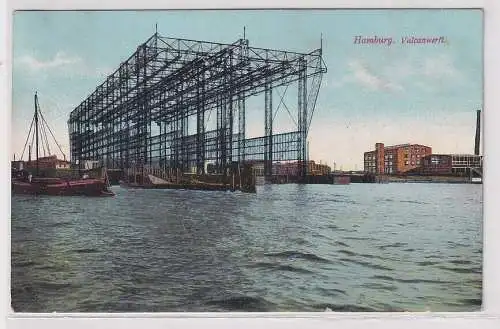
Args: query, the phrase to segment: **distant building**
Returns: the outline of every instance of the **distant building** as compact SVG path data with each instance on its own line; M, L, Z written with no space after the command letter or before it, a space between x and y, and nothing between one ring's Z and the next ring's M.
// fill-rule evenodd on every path
M296 162L273 163L273 175L281 175L294 176L298 176L300 172L300 163L295 161ZM318 176L327 175L331 174L331 167L325 164L317 163L313 160L307 161L307 167L308 165L307 171L308 175Z
M452 156L445 154L432 154L426 156L422 158L422 165L419 171L423 174L432 175L452 174Z
M482 155L460 154L452 154L452 174L463 174L468 172L472 168L478 169L482 169L483 161Z
M403 144L391 146L386 146L382 143L376 143L374 151L369 151L364 153L364 171L366 172L380 174L403 174L420 167L422 162L422 158L428 155L432 154L432 148L428 146L417 144Z
M452 174L459 175L468 174L472 168L477 169L482 169L482 156L478 155L462 154L431 154L431 155L424 157L420 172L423 174Z

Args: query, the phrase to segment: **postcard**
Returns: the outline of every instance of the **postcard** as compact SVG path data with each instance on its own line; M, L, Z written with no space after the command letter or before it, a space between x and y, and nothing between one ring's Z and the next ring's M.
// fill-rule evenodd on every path
M252 10L16 11L13 17L11 200L11 308L17 313L254 312L464 312L481 311L483 279L483 11L479 9L256 9Z

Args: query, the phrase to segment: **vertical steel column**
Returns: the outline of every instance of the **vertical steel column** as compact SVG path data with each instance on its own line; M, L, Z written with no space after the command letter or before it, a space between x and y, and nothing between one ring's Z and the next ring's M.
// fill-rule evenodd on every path
M298 129L299 133L298 144L298 161L299 175L304 178L307 174L307 85L306 64L304 59L299 60L299 70L298 93Z
M272 87L270 83L266 81L265 92L265 136L264 167L264 172L265 176L272 176L272 163L273 159L272 157L273 147L272 143L273 127L273 118L272 95Z
M233 154L233 149L234 117L233 113L234 105L234 100L233 93L234 95L233 76L233 52L231 51L229 59L229 74L228 81L229 79L228 90L228 105L226 108L227 111L225 129L227 138L226 139L226 152L225 171L227 174L228 168L232 168Z
M188 118L187 109L183 106L185 106L184 103L181 109L181 146L182 144L181 151L181 168L184 172L189 170L189 160L187 140L188 132Z
M181 142L180 144L181 136L181 127L180 120L181 122L180 108L179 99L177 99L177 104L175 105L174 124L174 162L173 166L176 170L180 168L180 154Z
M150 108L148 105L148 91L146 87L147 71L147 48L143 45L143 51L142 64L143 68L142 87L142 120L143 118L142 125L142 136L143 156L143 160L142 164L143 166L147 164L149 160L148 151L149 147L148 142L148 133L150 125L150 115L149 117Z
M243 93L239 95L238 102L238 139L239 137L238 144L238 161L240 162L244 162L245 160L245 133L246 129L245 124L246 126L245 117L245 97Z
M197 102L197 147L196 151L197 163L197 174L201 175L205 173L205 124L204 120L205 110L205 105L204 101L205 93L204 91L205 81L204 77L200 82L200 75L205 75L203 71L198 74L197 83Z
M223 94L218 99L217 114L217 126L218 148L219 150L217 158L217 164L218 172L225 175L226 161L226 109L227 105L226 101L227 101Z

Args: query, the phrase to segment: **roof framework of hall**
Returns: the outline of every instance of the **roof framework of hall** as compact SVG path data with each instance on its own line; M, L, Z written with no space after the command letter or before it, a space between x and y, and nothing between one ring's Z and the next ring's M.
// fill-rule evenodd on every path
M234 99L243 98L263 92L268 88L287 85L302 78L314 77L321 80L321 74L326 73L326 66L321 56L322 52L321 48L305 53L250 47L248 39L242 39L230 44L163 37L156 33L145 42L102 83L97 87L93 93L71 112L69 122L86 122L92 124L103 124L110 123L123 113L128 113L127 117L134 121L147 110L149 120L168 122L174 117L194 115L202 102L204 111L216 107L221 97ZM308 128L310 124L318 91L311 88L305 101L307 118L304 122Z

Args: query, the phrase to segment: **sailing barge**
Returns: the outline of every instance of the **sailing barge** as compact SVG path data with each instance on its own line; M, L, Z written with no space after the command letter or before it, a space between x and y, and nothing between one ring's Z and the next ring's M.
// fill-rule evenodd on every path
M49 195L68 196L113 196L114 194L110 189L109 180L105 168L102 168L98 177L92 178L86 173L81 177L75 177L71 175L67 177L45 177L47 170L42 174L43 169L40 165L44 166L48 163L44 160L52 158L57 160L57 156L39 158L39 142L41 137L42 147L43 151L50 153L50 147L48 141L47 131L49 132L62 154L64 154L56 140L41 111L38 102L38 97L35 92L35 108L34 115L23 151L21 157L22 159L27 144L31 137L32 142L29 146L29 152L28 169L15 171L13 170L11 178L12 179L11 188L13 194ZM33 161L31 161L31 152L33 140L35 140L35 149L36 159L34 162L35 168L33 168ZM34 175L31 173L34 169Z

